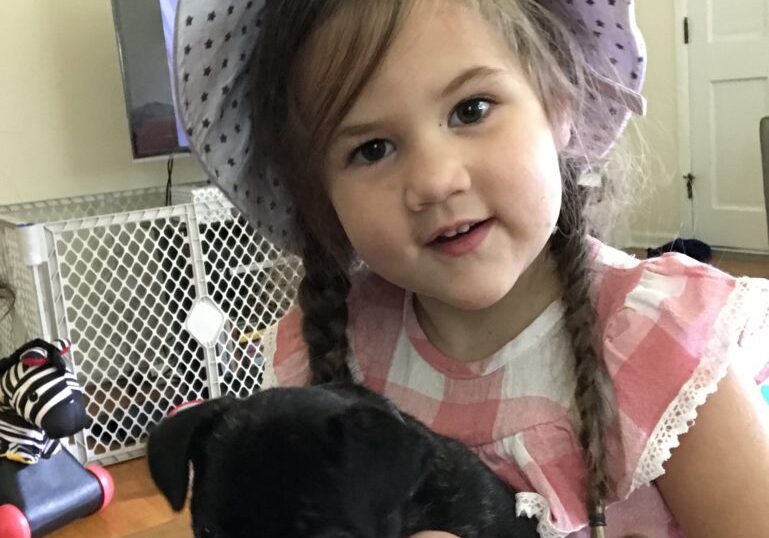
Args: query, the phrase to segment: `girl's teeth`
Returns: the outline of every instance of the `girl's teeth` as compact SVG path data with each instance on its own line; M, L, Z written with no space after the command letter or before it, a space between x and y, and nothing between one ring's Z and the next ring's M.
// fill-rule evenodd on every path
M468 232L470 230L471 226L468 224L464 224L456 229L456 230L448 232L443 234L442 237L446 238L450 238L454 237L459 234L463 234Z

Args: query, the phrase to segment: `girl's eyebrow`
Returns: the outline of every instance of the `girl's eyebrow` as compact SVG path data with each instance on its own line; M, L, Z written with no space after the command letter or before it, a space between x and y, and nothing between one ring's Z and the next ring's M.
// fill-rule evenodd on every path
M440 93L440 97L444 98L450 95L459 89L470 80L495 76L503 73L503 69L494 68L486 66L476 66L465 70L452 80Z
M440 91L439 98L443 99L460 89L463 85L472 80L496 76L505 73L503 69L489 67L487 66L474 66L463 71L450 82ZM380 122L369 122L344 126L338 131L334 137L336 141L346 138L356 137L365 133L379 129L382 126Z
M352 138L357 137L366 133L380 129L382 126L381 122L374 121L346 126L340 129L333 138L336 141L346 138Z

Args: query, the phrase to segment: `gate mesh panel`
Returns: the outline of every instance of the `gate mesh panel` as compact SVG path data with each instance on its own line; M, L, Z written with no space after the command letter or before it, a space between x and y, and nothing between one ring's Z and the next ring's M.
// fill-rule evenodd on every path
M225 224L215 222L200 226L202 251L206 278L207 293L225 314L228 321L222 334L217 371L221 391L243 396L253 391L253 387L261 383L262 359L258 343L264 330L276 322L278 318L291 304L294 295L286 290L295 290L298 285L299 273L298 260L283 256L267 241L253 241L254 232L244 219L238 218Z
M259 387L262 374L261 335L291 306L301 272L300 260L280 251L254 231L237 211L214 189L201 189L193 199L202 201L168 207L139 206L158 200L140 190L138 201L125 194L115 197L119 206L134 211L110 213L108 200L101 206L78 206L88 214L73 218L74 208L56 203L67 219L44 225L52 251L48 266L50 290L30 289L33 295L19 293L21 279L5 277L9 266L20 265L28 274L31 269L0 257L0 277L10 280L17 294L16 311L36 305L39 297L48 296L59 306L53 325L77 344L72 356L77 376L89 397L88 411L95 423L75 438L82 460L107 464L142 455L148 430L173 407L191 400L214 397L224 394L246 396ZM225 314L224 328L213 346L205 347L186 331L185 323L196 300L206 296ZM5 245L15 237L15 228L5 226ZM30 335L40 334L34 323L27 329ZM0 339L4 333L5 322L0 322ZM19 222L19 210L12 219Z

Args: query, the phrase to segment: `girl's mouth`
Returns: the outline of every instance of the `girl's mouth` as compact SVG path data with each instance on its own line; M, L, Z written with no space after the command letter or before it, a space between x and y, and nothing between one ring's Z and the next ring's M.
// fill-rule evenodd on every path
M429 243L428 246L442 254L455 257L461 256L475 250L483 242L491 228L494 220L490 218L471 225L461 226L456 230L440 236Z

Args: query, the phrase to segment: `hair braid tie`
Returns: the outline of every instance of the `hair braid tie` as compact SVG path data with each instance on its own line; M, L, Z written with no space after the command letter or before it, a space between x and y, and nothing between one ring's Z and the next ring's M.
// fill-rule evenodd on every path
M591 538L605 538L605 534L606 520L604 504L599 502L599 505L595 506L594 510L589 517L589 522L591 529Z

